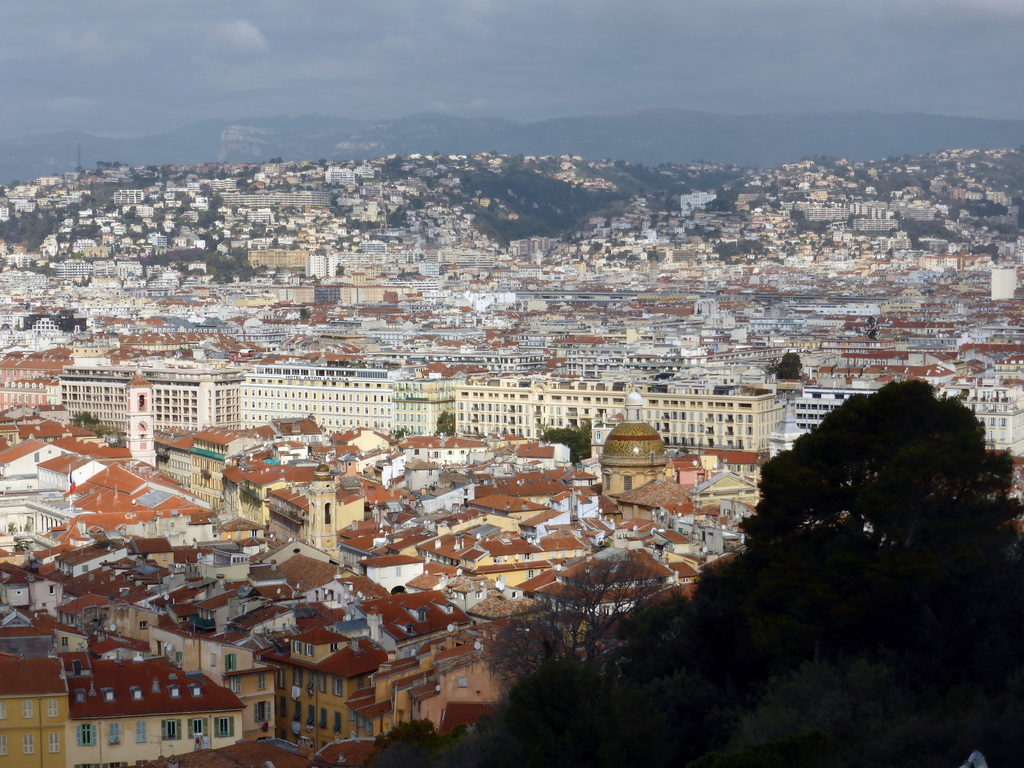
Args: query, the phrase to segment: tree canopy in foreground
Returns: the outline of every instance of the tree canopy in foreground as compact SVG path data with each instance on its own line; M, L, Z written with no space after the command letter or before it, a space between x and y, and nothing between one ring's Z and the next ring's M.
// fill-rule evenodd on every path
M597 666L551 658L517 684L497 713L432 761L433 766L527 767L551 763L548 746L570 763L578 755L595 764L728 768L766 766L846 768L867 765L958 765L976 748L994 765L1014 764L1024 747L1024 550L1010 522L1020 516L1020 504L1011 497L1011 459L986 449L982 427L958 400L938 398L927 384L895 383L870 396L855 396L762 469L762 503L745 525L746 552L704 570L693 600L658 601L621 622L621 650Z

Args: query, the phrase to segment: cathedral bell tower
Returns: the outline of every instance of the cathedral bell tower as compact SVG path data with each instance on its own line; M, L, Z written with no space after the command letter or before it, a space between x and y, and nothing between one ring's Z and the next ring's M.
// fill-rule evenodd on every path
M153 432L153 385L138 371L127 385L127 445L133 458L156 467L156 453Z
M308 496L309 517L306 527L306 539L309 544L323 551L334 551L337 547L336 496L336 486L329 467L325 462L316 467L313 481L310 485Z

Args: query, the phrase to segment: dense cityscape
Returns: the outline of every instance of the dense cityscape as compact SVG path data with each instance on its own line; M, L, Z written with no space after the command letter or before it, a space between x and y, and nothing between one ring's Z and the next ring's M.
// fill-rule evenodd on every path
M130 167L117 162L11 184L0 194L0 606L0 752L11 765L101 767L388 765L388 737L428 743L408 729L430 722L430 760L506 706L508 691L558 653L600 665L638 641L621 627L645 606L693 599L697 585L747 551L766 463L791 450L846 401L896 383L925 382L940 399L969 409L987 453L1009 458L1007 500L1024 492L1024 355L1021 301L1016 298L1024 158L1019 150L957 151L868 162L816 157L766 171L702 163L650 167L570 156L408 155L371 160ZM188 762L187 754L219 754L219 762ZM476 764L464 753L447 764Z

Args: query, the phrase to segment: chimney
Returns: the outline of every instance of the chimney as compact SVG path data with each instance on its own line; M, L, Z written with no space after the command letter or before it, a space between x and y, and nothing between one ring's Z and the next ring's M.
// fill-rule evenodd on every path
M382 622L381 615L377 613L368 613L366 616L369 632L369 639L375 642L379 642L381 634L381 624Z
M156 694L160 693L160 685L158 680L155 676L152 680L152 693Z

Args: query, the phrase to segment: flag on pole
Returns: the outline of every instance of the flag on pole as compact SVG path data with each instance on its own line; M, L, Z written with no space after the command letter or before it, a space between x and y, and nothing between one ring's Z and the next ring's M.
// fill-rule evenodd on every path
M69 469L68 477L69 485L69 489L68 493L70 494L75 492L76 488L76 484L73 475L73 470Z

